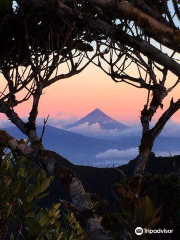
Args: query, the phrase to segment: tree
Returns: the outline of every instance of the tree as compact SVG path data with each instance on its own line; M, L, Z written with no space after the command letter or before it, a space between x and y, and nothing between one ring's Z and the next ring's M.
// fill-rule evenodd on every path
M129 49L116 43L104 43L104 54L99 54L98 59L93 62L99 67L117 83L125 83L137 88L144 89L147 91L147 99L143 109L141 112L142 136L141 143L139 147L139 154L137 158L137 164L134 172L134 176L142 178L147 161L150 153L151 153L154 142L158 136L161 132L166 123L180 107L179 105L180 101L179 100L175 103L173 102L173 98L170 102L170 107L163 113L154 126L150 128L150 123L159 107L163 111L163 101L172 91L180 82L179 77L173 76L170 83L168 77L168 70L160 66L156 63L145 57L140 54L132 49ZM100 43L101 47L103 46L103 43ZM133 69L133 72L128 69Z
M104 45L108 46L107 55L109 59L105 61L110 67L110 71L105 70L106 74L110 75L115 81L125 82L139 88L144 88L148 90L148 99L141 113L141 121L143 128L143 132L137 164L134 175L142 178L148 157L150 153L155 140L162 130L165 124L180 107L180 98L175 102L172 100L168 109L162 115L152 129L149 129L149 124L157 109L162 106L162 101L173 88L179 83L180 71L180 66L178 61L180 49L180 32L178 25L180 20L179 11L180 4L177 0L167 1L148 1L144 0L132 1L127 1L91 0L86 3L86 9L80 14L66 3L59 2L59 6L68 16L72 16L82 22L86 27L92 31L92 35L99 34L98 40L100 45ZM127 74L125 65L128 61L137 65L140 76L136 78ZM171 81L171 87L167 88L165 84L167 81L167 75L170 71L175 75ZM103 64L96 61L96 65L104 69ZM161 74L160 80L158 80L157 72ZM110 48L114 50L114 54L110 53ZM105 60L103 52L101 59ZM116 61L112 58L116 55ZM119 63L122 58L124 62ZM152 99L149 98L152 93ZM96 13L95 17L92 16ZM86 20L88 15L88 21Z
M0 112L5 114L13 124L17 126L30 140L31 146L28 146L9 135L4 131L0 130L0 144L2 148L7 147L11 150L13 154L20 154L29 159L60 179L70 194L75 208L84 215L83 224L84 228L88 235L93 239L112 239L106 231L102 227L97 218L94 214L88 197L80 181L74 172L66 168L59 162L57 162L50 152L44 149L42 141L46 120L41 138L38 136L36 130L36 121L38 113L38 106L44 89L59 80L70 77L81 72L97 55L96 49L91 55L93 48L85 39L87 34L82 26L77 23L72 19L68 19L58 8L57 1L43 1L41 5L36 1L17 1L18 5L15 10L10 0L7 5L1 0L2 6L1 10L3 13L0 20L1 43L0 50L1 55L0 64L0 69L6 83L5 88L1 91L0 100ZM23 102L27 101L32 98L32 107L30 111L28 121L24 122L15 111L15 107ZM21 91L25 95L21 98L17 97Z
M160 91L158 102L152 112L153 100L149 102L142 113L142 122L145 130L143 135L142 148L136 170L137 175L141 178L146 162L154 141L168 120L180 107L180 100L175 102L171 101L170 107L166 110L152 130L148 130L148 126L157 108L161 106L162 100L170 89L164 89L163 83L155 81L153 66L164 74L166 83L166 72L172 72L179 80L180 74L180 66L177 60L180 49L179 44L180 33L177 25L179 21L179 4L178 0L166 1L149 1L144 0L130 1L91 0L82 2L77 1L37 0L17 0L18 8L14 11L11 0L5 1L1 0L1 11L0 28L1 34L0 61L1 71L7 81L7 85L1 94L0 109L30 140L32 146L26 146L0 129L1 147L8 147L14 152L18 152L44 167L49 173L57 175L66 186L72 197L73 202L78 211L86 213L85 226L86 231L92 239L111 239L98 222L91 210L89 201L80 181L74 173L55 161L52 155L44 149L41 139L36 134L36 120L38 112L38 106L43 89L58 80L69 77L80 72L99 55L105 54L101 46L106 44L123 54L134 57L142 71L148 70L149 82L145 81L145 77L134 79L126 74L126 79L118 71L114 79L119 81L119 79L139 83L141 87L146 88L144 84L153 89L147 89L156 97L156 93ZM28 100L33 96L33 105L26 123L16 114L14 107L24 101ZM57 70L59 65L68 63L68 72L59 75ZM92 50L91 41L95 41L97 45L95 54L88 56L88 52ZM24 98L18 100L15 95L26 88L26 94ZM117 69L113 70L113 62L109 62L112 66L111 73L116 73ZM146 58L145 67L142 63ZM164 50L164 46L170 50ZM172 87L176 86L177 81ZM82 58L86 59L85 63Z
M15 155L13 156L11 152L7 152L5 148L1 156L2 160L0 164L0 177L1 175L0 184L1 189L0 206L0 222L1 226L0 233L0 239L11 239L15 240L24 239L35 239L39 240L45 239L52 240L57 239L62 240L73 239L71 240L82 239L88 239L87 234L82 230L73 213L66 209L62 202L54 203L48 208L43 208L41 203L42 199L48 196L47 189L51 184L53 180L53 177L48 175L41 167L21 156ZM21 141L25 144L29 144L22 139Z

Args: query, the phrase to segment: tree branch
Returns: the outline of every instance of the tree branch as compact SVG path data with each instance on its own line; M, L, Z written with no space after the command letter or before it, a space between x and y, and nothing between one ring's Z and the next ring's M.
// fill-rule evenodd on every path
M173 102L173 98L170 103L170 104L169 108L165 111L159 119L158 121L152 129L150 130L152 135L154 139L159 135L167 122L173 115L175 113L180 109L180 99L179 99L175 102Z
M180 64L179 64L169 56L147 42L146 41L136 37L133 37L127 34L119 27L112 28L110 25L103 21L98 19L95 19L93 15L89 14L83 14L67 6L63 3L59 1L59 8L63 11L69 16L81 22L92 31L94 32L95 31L100 34L100 33L106 36L106 38L109 37L114 40L118 41L126 46L128 46L143 54L153 61L154 61L163 66L179 77L180 77Z
M22 155L31 160L37 164L39 164L44 168L52 175L54 175L59 178L66 188L71 196L73 204L78 211L85 217L84 222L85 226L85 230L88 234L92 240L113 240L113 238L109 236L109 233L105 231L99 222L97 216L95 216L91 208L91 205L87 195L81 182L73 171L67 168L62 166L62 161L63 163L64 158L60 156L62 160L61 163L54 158L52 153L46 150L42 150L37 153L36 150L32 147L17 141L17 140L2 130L0 130L0 146L7 147L12 151Z

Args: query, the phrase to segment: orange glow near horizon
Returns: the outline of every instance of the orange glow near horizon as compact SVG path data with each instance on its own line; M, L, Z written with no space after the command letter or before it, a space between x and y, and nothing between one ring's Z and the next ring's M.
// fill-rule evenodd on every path
M60 111L67 113L67 115L75 114L79 118L84 116L96 108L100 108L104 112L115 119L126 123L131 122L135 122L139 121L140 112L146 102L147 96L147 91L142 89L138 89L123 83L117 83L113 82L109 76L108 76L95 66L91 65L85 69L82 73L67 79L62 80L56 83L44 90L39 107L39 117L45 117L49 114L50 116L55 118ZM20 116L28 116L29 111L32 103L30 99L28 102L22 104L16 108L16 110ZM180 95L180 86L178 86L166 99L164 102L164 109L168 108L169 101L173 96L175 101ZM160 109L156 115L158 116L162 111ZM2 84L1 82L0 87L2 90ZM177 114L179 117L180 115L178 112ZM0 117L2 120L2 113Z

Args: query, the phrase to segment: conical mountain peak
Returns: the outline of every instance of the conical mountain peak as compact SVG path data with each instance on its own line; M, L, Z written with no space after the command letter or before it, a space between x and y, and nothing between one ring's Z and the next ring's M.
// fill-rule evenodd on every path
M119 122L113 119L106 114L101 110L98 108L97 108L95 109L87 115L78 121L72 124L67 126L66 128L69 129L75 127L79 127L77 126L89 123L87 124L90 126L94 124L99 124L99 126L103 129L107 130L111 130L118 129L116 130L121 131L129 128L126 125L122 124Z
M107 116L103 111L98 108L95 109L87 115L87 116L91 114L97 114L106 115Z
M93 112L102 112L99 108L96 108L96 110L95 108Z

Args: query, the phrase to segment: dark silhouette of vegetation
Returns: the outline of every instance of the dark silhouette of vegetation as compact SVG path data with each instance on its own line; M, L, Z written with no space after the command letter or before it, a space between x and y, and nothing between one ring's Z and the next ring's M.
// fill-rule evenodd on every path
M155 126L150 127L151 122L158 109L162 109L160 110L163 111L163 102L166 97L173 91L180 82L179 77L173 76L174 80L173 79L171 84L169 80L168 69L159 67L156 62L151 61L149 58L141 56L137 51L133 50L128 51L124 46L116 46L116 42L111 42L108 47L106 43L104 46L104 54L98 57L98 61L94 64L98 66L117 83L125 83L130 85L136 88L145 89L147 92L147 99L143 109L142 109L140 118L142 126L142 135L141 142L139 148L139 152L137 164L134 171L134 176L137 177L142 178L147 162L149 156L152 150L155 141L163 129L168 120L173 116L173 114L179 110L179 100L175 103L172 98L169 104L170 104L169 108L165 110L154 125ZM131 67L134 71L130 72ZM108 72L107 65L110 69Z
M155 140L162 130L165 124L180 107L180 100L175 101L172 99L167 110L162 115L152 129L149 129L149 125L154 115L158 109L163 107L163 99L178 85L180 76L178 58L179 60L179 31L178 27L179 21L179 2L175 0L171 1L146 1L142 0L134 1L124 1L92 0L83 6L81 14L75 9L67 3L59 3L59 7L69 16L72 16L81 22L85 26L92 31L94 35L98 33L97 41L101 46L102 51L95 63L98 67L102 68L105 73L111 76L115 82L123 82L139 88L143 88L147 90L147 100L141 113L141 121L143 129L143 134L140 146L139 159L136 166L134 174L137 177L142 178L149 154L150 154ZM167 86L167 78L170 72L174 74L169 81L171 86ZM128 71L130 67L136 67L137 73ZM87 11L89 11L88 21L85 20ZM104 69L108 63L109 68ZM96 17L92 18L95 11ZM103 51L103 47L107 49ZM89 8L93 8L93 11Z
M109 240L114 239L103 227L93 210L91 202L78 177L72 170L63 165L64 159L60 156L61 161L57 161L51 152L47 151L43 145L43 135L39 138L36 131L36 124L39 103L44 90L52 84L63 79L68 78L83 71L92 61L107 74L111 76L114 81L127 83L139 88L147 89L147 101L141 113L141 120L143 131L139 154L134 173L136 186L136 199L135 206L141 199L141 184L145 168L155 140L167 122L180 108L180 100L171 100L169 108L163 113L155 125L150 129L149 125L158 108L163 108L163 99L179 84L180 72L179 56L180 48L180 32L178 25L180 20L179 11L180 4L178 0L153 1L139 0L134 1L98 0L81 1L39 0L17 0L15 7L12 0L0 0L0 70L3 77L4 88L0 91L0 111L30 139L30 146L16 139L11 136L4 131L0 129L0 138L1 154L4 148L9 148L15 159L21 156L33 162L61 181L71 196L73 205L76 211L83 216L80 224L84 232L93 240ZM15 107L32 98L32 104L27 122L22 120L15 111ZM131 75L127 70L132 65L136 66L136 74ZM166 87L169 72L173 74L170 80L171 86ZM145 206L147 198L143 198L142 202ZM105 69L105 65L110 66L109 70ZM45 130L46 121L45 119L43 133ZM31 201L33 196L28 196ZM132 234L129 227L128 231Z
M54 175L61 180L72 198L72 201L76 209L84 215L84 222L82 225L86 232L94 239L112 239L106 231L101 226L91 207L91 204L81 183L73 171L61 165L61 163L56 161L50 153L43 148L42 138L39 138L36 131L36 121L38 113L39 102L44 89L57 81L70 77L83 71L97 54L96 51L92 53L93 47L86 42L83 38L87 35L84 29L79 29L76 25L73 19L65 19L59 16L58 5L58 1L43 1L43 5L33 1L19 1L17 7L13 8L11 0L8 4L4 4L0 31L2 35L0 49L2 58L0 60L0 70L4 78L5 85L0 95L0 112L5 114L13 124L15 124L30 140L31 146L27 146L13 138L4 131L0 130L1 147L7 147L14 153L20 154L35 162L49 172L49 174ZM23 102L27 101L32 97L32 107L29 113L28 121L26 123L19 117L14 108ZM22 98L16 96L22 91Z
M81 228L73 213L68 210L60 203L54 203L48 208L42 208L40 202L44 198L48 196L47 188L49 187L53 180L53 176L47 176L46 172L38 166L21 156L13 156L12 152L8 152L4 150L3 154L1 155L0 176L0 187L1 191L0 202L0 239L14 239L18 240L23 239L29 240L33 239L66 240L70 239L74 240L79 239L88 239L87 235ZM22 140L21 140L24 144L28 144Z

